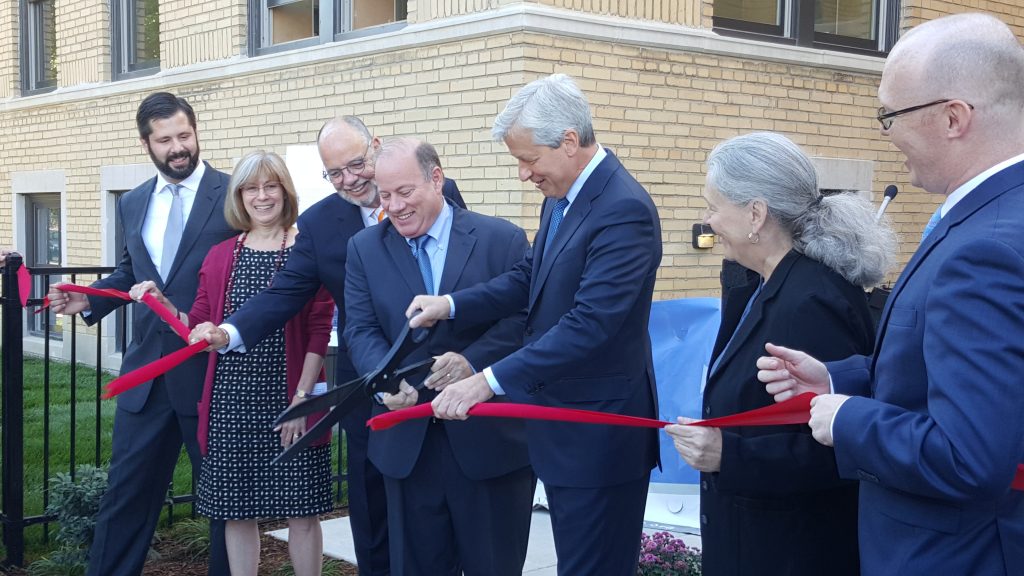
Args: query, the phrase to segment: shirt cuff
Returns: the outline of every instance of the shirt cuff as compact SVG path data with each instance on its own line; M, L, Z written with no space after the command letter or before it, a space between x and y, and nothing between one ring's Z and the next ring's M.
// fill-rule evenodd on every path
M245 353L246 349L238 331L232 324L222 323L219 327L227 333L229 337L229 341L228 345L216 351L219 353L224 354L230 351L236 351L240 353Z
M455 304L453 299L450 294L446 294L442 296L447 299L450 307L450 313L448 319L454 319L455 315Z
M832 417L829 426L829 434L832 439L833 447L835 443L834 425L837 415L842 405L851 397L846 397L836 408L832 415Z
M497 395L506 395L503 389L498 382L492 371L491 367L488 367L483 370L483 373L486 379L488 384L493 392Z

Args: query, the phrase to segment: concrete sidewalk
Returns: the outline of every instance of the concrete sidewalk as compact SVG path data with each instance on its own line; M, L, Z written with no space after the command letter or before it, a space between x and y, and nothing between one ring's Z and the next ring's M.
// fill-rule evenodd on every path
M652 492L648 499L645 527L645 532L670 531L688 546L700 548L700 538L694 529L687 527L699 504L696 496L673 494L660 494ZM523 574L531 576L556 576L556 557L549 515L546 510L535 510L532 517L530 538ZM345 516L322 522L324 542L324 555L356 565L349 519ZM287 528L268 533L273 537L287 541Z

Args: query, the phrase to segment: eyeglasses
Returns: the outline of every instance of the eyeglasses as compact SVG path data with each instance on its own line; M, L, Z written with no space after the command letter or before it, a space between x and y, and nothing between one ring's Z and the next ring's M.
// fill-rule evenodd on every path
M269 196L279 196L283 191L283 185L279 182L267 182L261 185L251 184L247 184L240 187L239 190L243 195L252 197L260 195L259 194L261 190Z
M362 157L353 161L341 168L327 170L323 170L322 177L331 183L341 180L346 172L353 176L358 176L363 173L368 165L367 155L370 150L370 143L367 143L367 147Z
M939 104L949 103L954 99L940 99L925 104L914 106L891 112L887 112L885 107L879 107L876 118L884 130L890 130L894 118L899 116ZM970 104L966 104L972 111L975 107Z

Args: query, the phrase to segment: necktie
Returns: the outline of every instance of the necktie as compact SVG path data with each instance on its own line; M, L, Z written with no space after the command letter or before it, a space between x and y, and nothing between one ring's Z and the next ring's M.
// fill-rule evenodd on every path
M428 294L434 294L433 284L433 278L431 264L429 256L426 250L426 244L430 237L427 235L423 235L414 239L414 253Z
M562 198L556 202L550 218L549 227L545 242L544 251L545 254L553 243L558 229L564 217L565 210L569 203L568 198Z
M161 277L166 281L181 240L184 226L183 205L180 193L180 184L169 184L168 188L172 196L172 202L166 225L163 241L160 271Z
M376 219L378 223L382 222L385 217L385 212L383 208L379 208L377 213L376 215Z
M923 241L932 231L938 224L941 219L941 207L936 210L927 223L923 231L921 239Z

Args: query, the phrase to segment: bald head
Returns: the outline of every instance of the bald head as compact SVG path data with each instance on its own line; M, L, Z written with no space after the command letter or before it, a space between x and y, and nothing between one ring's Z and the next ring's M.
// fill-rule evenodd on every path
M444 204L442 189L444 179L436 149L428 143L414 138L387 138L381 145L377 160L377 178L382 204L396 230L405 238L415 238L427 233L442 211Z
M332 185L340 196L350 203L367 208L376 208L379 204L378 192L374 179L373 155L379 142L374 138L361 120L353 116L340 116L325 123L318 133L317 140L318 150L326 172Z
M886 63L886 76L902 75L901 89L921 102L942 98L960 99L971 104L981 113L978 120L995 126L1004 125L1009 120L1006 115L1024 116L1024 50L1010 28L995 17L985 14L960 14L941 18L921 24L907 32L893 48Z

